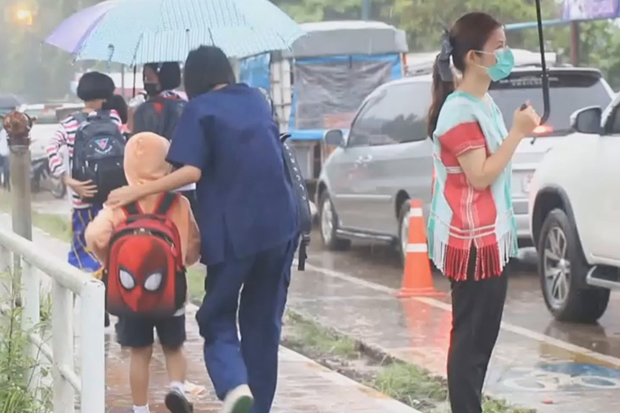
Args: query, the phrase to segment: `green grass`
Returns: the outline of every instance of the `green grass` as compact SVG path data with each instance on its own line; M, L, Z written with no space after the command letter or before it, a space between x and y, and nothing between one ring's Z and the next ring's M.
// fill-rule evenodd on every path
M341 359L339 363L335 363L338 371L364 384L425 413L450 413L447 384L446 379L432 375L426 370L418 366L367 352L355 341L339 333L324 327L302 315L289 310L285 319L284 345L320 362L337 357ZM535 410L521 409L511 406L502 400L485 397L483 413L535 413ZM350 362L357 359L355 363Z
M41 388L36 392L32 392L29 388L29 380L28 369L38 362L28 354L29 345L26 333L22 331L21 324L22 308L15 306L17 296L13 295L6 300L3 304L8 307L8 311L0 314L0 413L42 413L51 411L51 389ZM40 373L44 377L50 374L49 368L40 366ZM0 277L7 277L14 281L18 278L13 274L2 273ZM15 283L12 288L13 292L19 291ZM46 325L42 323L34 329L38 329Z
M418 405L422 399L434 402L445 402L448 397L447 388L444 381L433 376L423 369L415 365L395 362L388 365L380 369L376 377L369 384L373 387L395 399L400 400L412 406Z
M194 267L190 267L187 271L186 275L187 277L189 301L197 305L201 305L202 301L205 294L205 290L204 285L206 273L203 268Z
M338 356L347 359L354 359L359 358L360 353L357 345L355 341L347 337L337 335L325 329L314 323L305 320L290 311L287 314L287 325L290 326L290 334L287 334L286 345L292 349L305 354L316 354L323 357L330 356Z
M33 211L32 214L33 227L34 226L65 242L70 242L72 233L69 218L56 214L50 214ZM2 212L11 213L10 193L1 190L0 195L0 211Z

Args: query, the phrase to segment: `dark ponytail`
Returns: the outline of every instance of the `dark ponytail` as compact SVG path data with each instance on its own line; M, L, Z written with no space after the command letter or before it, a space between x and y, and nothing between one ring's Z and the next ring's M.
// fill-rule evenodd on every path
M122 124L126 124L128 120L128 106L123 96L116 94L109 99L104 102L102 109L107 110L115 110L119 116L121 120Z
M442 48L433 66L432 102L428 114L428 134L432 140L441 109L447 98L456 88L455 78L450 65L450 61L460 73L465 73L465 58L469 51L481 51L491 35L496 29L501 28L501 24L491 16L485 13L473 12L464 15L457 20L449 30L444 31L442 38Z
M429 137L433 138L434 131L435 131L440 111L448 95L455 91L456 85L454 79L446 81L442 79L439 65L441 64L438 57L433 65L432 82L432 101L428 113L427 132Z

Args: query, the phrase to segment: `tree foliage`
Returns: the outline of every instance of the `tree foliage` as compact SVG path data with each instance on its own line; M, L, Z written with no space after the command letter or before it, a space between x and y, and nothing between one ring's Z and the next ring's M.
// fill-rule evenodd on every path
M371 0L371 19L390 23L406 31L408 35L409 47L411 51L432 51L438 49L442 27L448 26L461 15L467 12L476 10L490 13L504 23L529 22L536 20L535 0ZM611 21L580 22L580 64L600 68L613 86L620 87L620 27ZM336 2L329 0L271 0L299 22L344 19L361 19L362 0L343 0ZM568 26L545 27L546 47L551 51L556 51L566 63L570 52L570 30ZM520 31L512 31L507 34L509 44L514 48L523 48L535 50L539 47L536 29L527 29ZM553 19L559 17L561 8L559 0L541 0L543 19Z

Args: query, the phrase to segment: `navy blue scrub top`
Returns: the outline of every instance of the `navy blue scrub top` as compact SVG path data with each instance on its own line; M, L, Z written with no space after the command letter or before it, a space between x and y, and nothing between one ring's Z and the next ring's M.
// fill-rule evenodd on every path
M217 264L233 258L241 259L289 241L297 235L297 214L293 190L285 174L278 128L273 119L271 109L260 91L243 84L235 84L197 96L187 104L177 126L167 158L168 162L176 166L187 165L201 169L202 176L196 187L197 204L196 217L201 233L202 262L207 265Z

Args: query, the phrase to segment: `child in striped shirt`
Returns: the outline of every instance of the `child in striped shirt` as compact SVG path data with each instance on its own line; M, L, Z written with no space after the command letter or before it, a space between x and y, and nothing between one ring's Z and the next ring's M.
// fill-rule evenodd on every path
M71 173L75 138L81 124L77 113L69 116L60 123L60 127L52 138L47 149L50 171L54 176L62 178L63 182L69 189L72 205L72 235L71 246L68 256L68 262L72 265L85 271L95 273L100 270L101 264L95 256L86 246L84 233L87 226L102 208L102 205L86 203L82 199L91 197L96 194L97 188L91 181L82 182L73 178ZM97 115L99 111L109 111L112 121L118 124L119 130L123 126L118 111L111 109L115 88L113 80L107 75L97 72L90 72L83 75L78 83L77 96L86 103L83 111L88 117ZM110 323L106 314L106 326Z

